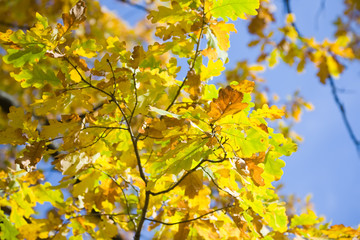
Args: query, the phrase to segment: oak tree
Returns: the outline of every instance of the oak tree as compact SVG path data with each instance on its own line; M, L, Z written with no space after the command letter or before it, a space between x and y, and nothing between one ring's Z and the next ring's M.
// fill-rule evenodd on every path
M82 239L87 236L96 239L144 238L149 235L155 239L274 239L300 238L347 239L359 237L359 229L325 223L309 206L302 212L293 211L293 202L278 195L275 184L282 176L285 163L281 158L292 154L297 148L298 136L289 132L289 126L279 126L277 120L283 118L298 120L302 110L312 106L299 95L282 107L271 104L259 87L261 80L256 73L260 66L252 66L246 62L239 62L235 69L225 70L230 33L237 31L232 21L249 21L249 33L257 37L248 47L261 45L258 62L272 66L280 59L290 65L296 64L299 72L310 62L317 66L319 80L324 83L345 70L338 58L359 59L358 38L349 36L357 33L339 19L337 41L319 43L303 36L297 31L290 9L286 24L280 30L284 37L278 43L266 28L274 19L269 6L269 0L169 0L141 2L119 1L143 12L145 17L132 28L120 18L105 9L96 1L45 1L30 1L18 0L5 2L0 10L3 17L0 26L1 58L0 62L1 94L0 144L3 161L0 172L0 239ZM210 84L209 80L222 74L226 74L227 84ZM345 1L350 11L360 12L354 1Z

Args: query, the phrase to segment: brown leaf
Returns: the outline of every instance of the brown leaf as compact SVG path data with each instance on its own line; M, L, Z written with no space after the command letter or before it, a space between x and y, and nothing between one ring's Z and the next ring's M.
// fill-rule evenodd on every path
M69 13L72 19L74 19L75 23L78 24L86 20L85 11L86 13L86 4L83 0L79 0L76 4L75 6L70 9Z
M246 103L242 103L243 97L243 93L237 91L228 85L226 88L219 91L219 95L218 99L213 99L213 100L210 105L210 110L207 114L213 119L212 121L214 122L223 117L228 115L235 114L246 108L249 105Z
M319 70L317 74L317 75L320 79L320 82L324 84L326 83L326 79L327 79L329 75L329 71L328 66L326 61L326 57L325 56L321 58L321 61L319 65L318 66Z
M188 87L184 90L190 94L190 98L195 101L196 99L197 101L200 95L201 85L201 83L200 76L196 74L194 70L187 72L187 78L186 85L188 85Z
M62 16L63 21L66 31L72 27L73 26L81 23L86 20L85 11L86 13L86 5L84 1L83 0L79 0L75 5L75 6L70 9L69 13L63 13Z
M134 69L138 68L140 64L146 57L146 53L143 48L142 46L135 46L133 50L132 57L129 62L129 66L130 66Z
M16 163L19 164L21 169L24 169L29 172L36 168L36 164L41 160L43 153L45 149L45 141L39 141L41 142L36 142L30 145L26 146L26 151L25 151L23 156L15 160Z
M187 222L185 223L183 223L179 224L179 226L178 230L174 236L174 239L180 239L178 240L187 239L188 236L190 232L190 228L189 227L191 223ZM186 214L182 220L183 221L189 219L189 214Z

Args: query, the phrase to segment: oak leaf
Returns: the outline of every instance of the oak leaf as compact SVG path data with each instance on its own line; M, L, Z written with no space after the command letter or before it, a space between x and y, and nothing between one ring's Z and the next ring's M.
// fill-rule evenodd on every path
M243 98L243 93L237 91L228 85L225 89L221 89L219 92L219 96L217 99L213 99L213 100L210 105L210 110L207 114L212 118L212 122L214 122L218 120L222 117L233 114L235 114L246 108L248 104L242 102Z
M69 13L63 13L62 17L64 25L66 30L70 29L71 27L81 23L86 20L85 11L86 13L86 4L83 0L79 0L75 5L75 6L70 9Z
M40 161L43 155L43 153L45 149L45 141L39 141L41 142L36 142L30 145L26 146L26 149L23 156L21 157L16 159L15 162L20 165L20 168L24 169L29 172L36 168L36 164Z

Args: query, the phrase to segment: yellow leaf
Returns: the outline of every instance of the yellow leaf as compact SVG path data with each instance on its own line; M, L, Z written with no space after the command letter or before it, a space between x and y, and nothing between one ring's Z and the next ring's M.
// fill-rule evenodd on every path
M251 115L251 117L257 117L268 118L272 120L279 119L284 115L284 111L280 109L275 105L274 105L269 108L270 107L266 104L264 104L261 109L257 109L257 110L252 112Z
M255 84L253 81L245 80L240 81L237 85L231 85L231 87L240 92L247 93L251 93L253 91Z
M219 22L215 25L211 25L210 28L213 32L217 38L219 47L222 50L226 51L229 49L230 45L229 36L230 38L230 32L237 32L235 28L234 24L228 23L224 23L226 22L222 21L220 22Z
M77 70L74 69L70 71L70 75L71 79L72 80L77 83L81 82L82 81L82 77L81 76L77 71ZM81 73L81 70L78 71Z
M215 62L209 59L208 65L206 68L203 64L201 67L201 81L204 81L212 78L213 77L222 75L221 74L221 72L225 70L225 68L223 65L224 63L219 59Z

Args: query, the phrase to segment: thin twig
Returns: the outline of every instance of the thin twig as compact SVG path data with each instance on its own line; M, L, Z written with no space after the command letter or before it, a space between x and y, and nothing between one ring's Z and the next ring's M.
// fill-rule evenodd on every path
M109 60L110 59L106 59L108 64L109 64L112 74L114 83L114 87L112 95L115 95L116 91L116 80L114 71L112 65Z
M230 208L235 206L236 205L231 205L222 208L216 209L214 210L199 216L200 217L198 217L191 219L181 221L172 223L163 222L158 220L153 219L145 218L145 220L158 223L165 225L171 226L169 225L175 225L190 222L201 219L202 218L208 215L215 213L215 212Z
M128 128L117 127L101 126L92 125L92 126L85 127L82 129L80 130L82 131L88 129L95 128L102 129L106 129L111 130L109 129L118 130L128 130Z
M7 27L9 27L25 30L29 30L30 28L30 26L26 25L18 25L13 23L3 22L5 21L0 21L0 25Z
M138 9L146 12L150 12L151 11L144 6L136 3L134 3L129 0L116 0L119 2L127 4L134 7Z
M92 168L99 171L104 174L114 182L121 190L124 197L127 210L127 214L132 223L133 223L135 227L136 229L136 223L132 217L131 216L130 209L130 205L126 196L126 194L123 188L122 187L111 175L104 171L93 166Z
M235 199L237 198L230 193L222 188L218 185L213 177L201 166L202 170L207 174L215 186L220 190L228 194Z
M138 96L136 84L136 74L134 69L134 72L132 76L133 78L134 91L135 97L135 104L133 110L131 111L131 115L129 119L130 124L132 120L137 106L138 104Z
M165 190L158 192L154 192L150 191L150 194L154 196L162 194L169 192L179 185L185 178L193 172L195 171L205 163L207 162L214 163L220 163L226 160L229 160L226 158L224 158L220 160L214 160L204 159L200 161L197 165L182 176L179 181L178 181L172 185L172 186Z

